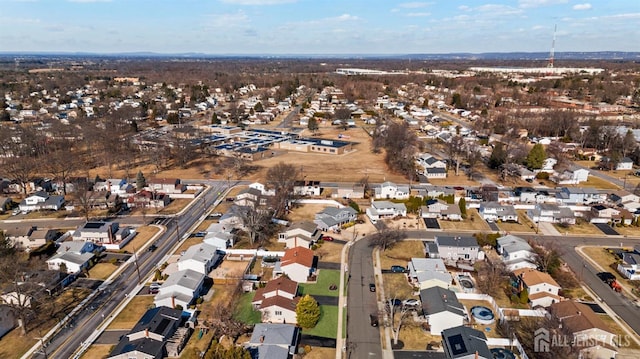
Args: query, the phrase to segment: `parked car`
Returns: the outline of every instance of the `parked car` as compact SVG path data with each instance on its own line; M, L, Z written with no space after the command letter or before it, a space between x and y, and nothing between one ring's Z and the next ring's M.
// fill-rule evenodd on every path
M371 326L376 327L380 324L379 323L378 316L375 314L370 314L370 320Z
M320 238L324 241L334 241L334 238L330 236L323 236Z
M370 283L369 286L370 293L371 292L376 292L376 287L374 283Z
M214 212L210 214L210 217L218 218L223 216L223 213L219 212Z
M408 307L416 307L420 305L420 304L419 300L415 299L411 298L413 299L407 299L403 301L402 300L402 305Z
M153 244L148 247L148 251L151 252L155 251L157 248L158 247L154 244Z
M394 273L404 273L406 271L405 267L398 265L395 265L391 266L391 271Z
M207 233L206 231L199 231L194 234L195 237L205 237Z

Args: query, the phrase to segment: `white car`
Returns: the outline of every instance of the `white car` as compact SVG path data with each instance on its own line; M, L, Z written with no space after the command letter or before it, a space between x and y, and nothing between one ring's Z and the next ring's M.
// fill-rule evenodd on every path
M402 302L403 306L412 307L416 307L420 305L420 304L419 300L415 299L407 299Z

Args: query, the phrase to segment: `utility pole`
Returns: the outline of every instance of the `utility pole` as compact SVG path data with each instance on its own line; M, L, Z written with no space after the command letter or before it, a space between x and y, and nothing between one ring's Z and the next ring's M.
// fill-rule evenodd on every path
M135 247L133 247L133 249L134 261L138 278L138 283L141 283L142 281L141 275L140 273L138 261L137 252Z

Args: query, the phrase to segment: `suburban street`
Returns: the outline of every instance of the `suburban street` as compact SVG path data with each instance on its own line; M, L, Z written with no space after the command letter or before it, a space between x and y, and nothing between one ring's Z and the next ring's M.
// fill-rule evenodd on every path
M133 291L142 279L143 282L155 269L158 265L164 262L164 257L171 252L188 229L200 218L207 208L213 204L226 189L223 183L219 182L216 186L207 188L181 215L176 215L168 224L166 230L158 236L155 242L158 248L155 252L141 251L138 260L138 270L135 265L130 265L103 291L99 291L95 298L89 302L85 306L71 321L71 325L59 331L52 337L47 339L46 354L40 350L33 355L34 358L72 358L76 352L105 319L111 316L113 312L127 296L136 295Z
M347 340L346 349L347 359L370 358L382 358L380 334L380 327L372 327L370 321L370 314L378 315L377 292L370 292L369 283L375 283L372 254L374 249L369 246L369 240L365 237L353 243L349 253L349 270L347 308ZM382 315L378 322L383 325Z

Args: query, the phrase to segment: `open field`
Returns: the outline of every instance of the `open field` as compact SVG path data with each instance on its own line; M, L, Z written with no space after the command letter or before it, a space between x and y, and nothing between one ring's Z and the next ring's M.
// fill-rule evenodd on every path
M139 250L155 235L161 230L157 227L149 226L143 226L135 229L137 233L135 237L129 242L124 246L122 250L132 253Z
M478 213L477 209L469 208L471 209L467 209L467 219L460 221L451 221L439 220L440 227L444 230L469 230L481 232L482 231L491 231L489 225L482 219Z
M425 255L424 250L424 241L406 240L395 244L389 249L380 253L381 269L388 269L393 265L400 265L406 268L408 262L414 257L424 258Z
M128 304L109 325L106 329L131 329L140 319L149 308L153 306L153 302L154 296L142 296L138 295L133 297L131 301Z
M520 222L519 223L509 222L501 222L497 223L497 224L501 231L510 232L535 232L535 228L531 228L531 227L532 226L528 225L528 221L524 221L521 219L519 214L519 218Z
M186 207L192 202L192 199L173 199L169 205L157 212L161 215L164 214L176 214L183 210Z

